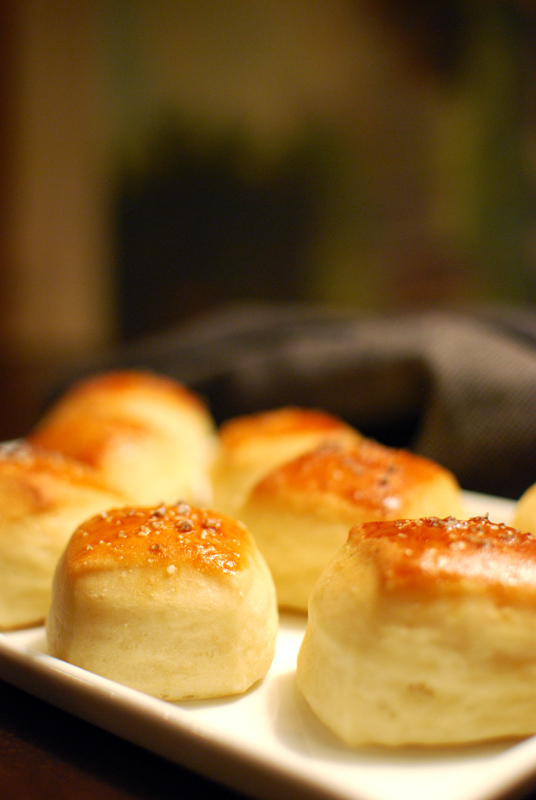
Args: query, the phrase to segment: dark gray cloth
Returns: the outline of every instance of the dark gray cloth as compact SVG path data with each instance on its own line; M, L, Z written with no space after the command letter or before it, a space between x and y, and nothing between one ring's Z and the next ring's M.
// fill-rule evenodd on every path
M196 321L119 349L81 367L81 373L116 367L146 367L175 377L205 395L218 422L233 415L290 404L323 408L345 418L364 433L390 445L406 447L434 459L453 471L464 488L516 499L536 478L536 316L527 310L495 308L456 312L435 310L401 314L360 314L307 306L254 304L227 307Z

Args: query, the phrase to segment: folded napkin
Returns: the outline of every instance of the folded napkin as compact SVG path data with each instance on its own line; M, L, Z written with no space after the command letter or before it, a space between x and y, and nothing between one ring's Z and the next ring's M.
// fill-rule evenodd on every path
M199 319L121 348L83 367L81 371L121 367L148 367L176 378L205 395L218 422L233 415L284 405L319 407L344 417L363 433L389 445L406 447L438 461L455 473L463 488L515 499L536 480L536 315L526 309L490 308L458 312L438 310L393 314L368 314L296 305L248 304L228 307Z

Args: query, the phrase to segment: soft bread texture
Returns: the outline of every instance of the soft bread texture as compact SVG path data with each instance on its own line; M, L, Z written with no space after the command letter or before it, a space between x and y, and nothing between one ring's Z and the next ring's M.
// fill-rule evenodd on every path
M536 732L536 538L483 517L462 521L436 518L369 523L353 527L344 546L326 568L311 595L306 632L297 659L297 684L311 708L336 736L349 745L379 744L392 746L413 744L446 745L528 735Z
M241 518L252 532L273 574L280 607L306 612L309 595L322 570L346 540L350 528L359 522L431 515L462 515L461 490L454 476L436 463L406 451L385 447L372 440L363 437L351 448L331 444L320 447L278 467L254 486L241 509Z
M536 483L528 488L515 504L512 521L512 525L518 529L536 534Z
M129 370L101 374L87 378L74 385L52 406L28 437L30 442L88 464L101 472L109 484L121 491L132 503L149 505L161 502L174 502L184 497L193 502L207 503L210 498L209 481L209 466L215 439L215 425L208 407L200 397L172 379L147 372Z
M239 516L242 504L250 490L260 479L278 466L326 442L337 442L346 446L361 440L361 434L338 417L321 410L295 407L285 407L232 418L221 424L219 431L219 449L212 468L213 505L231 516Z
M57 563L74 529L87 517L123 501L121 495L106 485L99 474L83 464L23 443L0 446L0 629L9 630L41 624L49 608L53 575Z
M73 535L56 570L51 608L47 621L47 635L50 652L57 657L134 688L167 700L201 699L242 693L266 675L273 658L278 625L275 591L271 575L249 532L242 524L213 511L200 510L182 503L172 506L115 509L85 522Z

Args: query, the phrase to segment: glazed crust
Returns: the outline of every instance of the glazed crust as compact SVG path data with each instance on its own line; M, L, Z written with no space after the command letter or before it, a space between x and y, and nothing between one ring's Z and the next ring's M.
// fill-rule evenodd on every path
M186 501L172 505L162 504L153 508L128 506L105 511L82 524L69 541L64 557L66 570L74 576L119 568L147 567L154 571L164 570L172 574L177 565L189 565L201 574L218 576L223 579L249 567L255 544L242 523L205 509L193 509Z
M536 538L503 523L492 522L488 517L474 517L464 521L451 517L445 519L431 518L366 524L353 528L349 534L349 541L363 558L374 561L381 584L385 591L416 591L435 597L437 593L452 592L479 591L493 596L499 602L506 598L511 602L536 604Z
M434 462L405 450L389 448L369 439L364 438L354 447L342 447L336 444L329 444L308 452L273 471L257 484L252 493L257 499L280 498L299 509L314 507L319 512L331 498L339 505L350 510L356 521L414 516L414 510L427 504L441 513L441 507L453 513L460 509L461 491L452 474Z

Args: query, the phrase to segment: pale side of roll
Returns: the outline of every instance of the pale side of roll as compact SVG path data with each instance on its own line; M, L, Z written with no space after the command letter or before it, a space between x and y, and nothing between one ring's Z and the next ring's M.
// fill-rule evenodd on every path
M297 685L312 710L339 739L349 745L449 745L524 736L536 733L536 538L483 517L460 521L453 518L372 522L353 527L348 540L321 575L310 600L308 623L297 661Z
M536 534L536 483L528 488L515 504L512 521L512 525L518 529Z
M51 608L46 627L50 654L93 672L149 694L169 700L203 699L243 693L265 676L273 659L278 626L278 615L274 587L270 572L245 526L216 512L193 508L185 503L148 508L137 507L116 509L87 521L75 531L56 570Z
M106 485L99 474L85 465L27 444L19 442L0 446L0 630L9 630L42 624L49 607L53 575L57 563L74 529L87 517L122 502L122 496Z
M219 446L212 468L213 505L231 516L239 516L242 504L251 488L264 476L280 465L323 443L332 442L349 445L360 440L362 435L348 424L336 416L321 410L289 406L231 418L220 425L218 434Z
M309 595L323 568L346 540L350 528L359 522L431 515L462 515L462 492L454 476L436 463L407 451L390 448L363 437L351 448L327 445L304 454L272 471L254 486L240 511L241 518L252 532L273 574L280 606L306 612Z
M215 443L215 424L209 409L201 397L181 384L167 377L140 370L128 370L103 373L88 377L75 384L51 406L27 438L30 442L79 460L99 470L110 485L114 486L134 504L153 504L165 501L174 502L184 497L194 502L207 503L210 498L210 482L209 469Z

